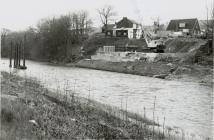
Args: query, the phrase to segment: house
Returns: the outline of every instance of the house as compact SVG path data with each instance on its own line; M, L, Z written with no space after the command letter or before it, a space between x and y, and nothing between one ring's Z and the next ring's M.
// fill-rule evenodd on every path
M104 25L102 28L102 33L105 33L106 36L117 37L122 37L132 39L140 39L142 35L142 25L133 20L131 20L126 17L123 18L123 19L118 22L117 22L114 24L109 24L105 27Z
M113 29L113 36L120 37L125 37L131 39L140 39L142 35L142 25L138 23L135 21L131 20L126 17L123 17L123 19L116 23L114 28Z
M107 37L108 36L113 36L113 29L115 25L116 24L107 24L106 28L104 25L102 28L102 33L105 33Z
M169 31L174 32L174 34L180 34L185 35L183 34L190 35L196 35L200 34L200 28L199 23L197 18L192 18L194 19L183 19L171 20L166 30Z

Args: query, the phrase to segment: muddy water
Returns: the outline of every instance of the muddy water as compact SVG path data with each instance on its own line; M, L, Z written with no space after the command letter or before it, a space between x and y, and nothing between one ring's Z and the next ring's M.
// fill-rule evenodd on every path
M94 70L77 68L54 66L48 65L44 63L29 61L27 61L28 70L24 71L17 71L17 73L23 76L34 77L41 81L43 83L49 88L54 89L59 89L63 90L68 83L70 89L74 90L79 96L88 97L90 90L90 98L106 104L121 107L121 103L125 110L127 100L127 110L138 113L143 115L143 108L146 107L146 116L152 119L154 97L156 96L156 103L155 116L162 124L164 116L166 119L166 124L171 127L183 129L188 133L192 135L199 135L212 137L212 117L213 108L212 99L213 97L212 88L195 82L189 82L171 81L147 77L125 74ZM1 62L1 70L9 71L8 64L8 60L3 59Z

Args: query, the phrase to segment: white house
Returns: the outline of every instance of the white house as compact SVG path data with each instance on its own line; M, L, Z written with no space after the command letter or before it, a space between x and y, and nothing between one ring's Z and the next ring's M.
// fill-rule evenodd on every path
M107 36L120 37L125 37L131 39L140 39L142 35L142 25L134 21L129 19L126 17L123 18L123 19L118 22L117 22L114 24L108 24L105 28L103 25L102 30L102 32L106 34Z
M126 17L123 18L123 19L116 23L114 27L113 28L113 36L120 37L128 37L130 39L140 39L142 35L142 25L132 20L131 20Z

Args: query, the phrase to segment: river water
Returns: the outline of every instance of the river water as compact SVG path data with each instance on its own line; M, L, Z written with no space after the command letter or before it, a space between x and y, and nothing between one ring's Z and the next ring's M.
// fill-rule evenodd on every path
M63 90L65 85L68 83L70 89L74 89L77 95L88 98L90 90L90 98L103 103L119 107L121 107L121 102L124 110L127 102L127 109L132 112L138 113L143 115L144 107L146 108L146 114L151 120L152 118L154 99L156 95L156 101L155 116L158 116L159 122L163 122L164 116L166 119L166 124L171 127L177 127L182 129L188 133L196 134L201 136L208 137L206 136L212 137L212 129L213 105L212 100L213 98L212 87L206 86L196 82L185 82L159 79L155 78L126 74L103 71L79 68L56 66L49 65L45 63L31 61L27 61L28 70L17 70L17 73L22 76L33 77L45 84L45 86L51 89L59 89ZM1 71L10 71L8 67L8 60L2 58L1 63ZM12 68L11 71L14 71Z

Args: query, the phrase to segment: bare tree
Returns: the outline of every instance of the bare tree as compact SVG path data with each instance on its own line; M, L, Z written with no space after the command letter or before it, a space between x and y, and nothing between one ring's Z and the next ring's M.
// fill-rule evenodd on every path
M210 8L210 12L208 6L206 6L207 14L207 21L206 26L208 31L206 32L210 32L212 35L214 39L214 1L212 1L212 4ZM210 17L210 21L209 19Z
M76 35L86 35L90 32L92 24L92 20L90 19L87 11L81 11L73 13L70 15L71 23L71 27Z
M93 20L89 19L88 12L86 11L80 11L79 13L80 31L81 35L86 34L88 34L91 29L92 21Z
M212 34L213 36L212 41L213 39L212 45L214 49L214 2L213 0L211 13L212 25L211 23L212 29Z
M210 37L210 34L211 36L214 32L214 0L213 3L211 6L212 7L208 7L206 4L206 21L202 24L204 24L206 28L205 31L206 37Z
M72 26L71 26L73 30L76 35L79 35L79 17L77 13L73 13L71 16L71 22Z
M104 8L98 9L98 14L99 12L100 19L103 25L104 25L105 31L107 30L107 26L110 20L111 22L112 18L113 17L117 14L113 11L113 7L108 5L106 6L102 7Z
M84 31L85 27L86 19L88 15L88 13L84 11L82 11L79 13L80 27L80 33L82 36L85 32L85 29Z
M212 11L212 19L214 19L214 2L213 0Z
M209 29L209 9L207 5L206 6L206 13L207 11L206 16L207 19L206 20L206 35L208 33Z
M4 47L5 45L5 41L7 34L11 31L9 29L3 28L1 31L1 46Z

